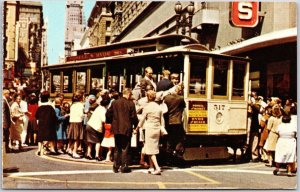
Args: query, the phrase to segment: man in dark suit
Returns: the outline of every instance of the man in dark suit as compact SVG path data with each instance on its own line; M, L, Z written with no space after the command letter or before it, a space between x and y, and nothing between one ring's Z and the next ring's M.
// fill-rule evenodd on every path
M5 152L7 153L10 152L9 145L9 130L11 123L11 112L10 107L8 102L9 96L10 98L10 93L8 89L3 89L3 106L2 104L3 110L3 140L5 148Z
M106 117L106 121L112 124L111 131L114 135L115 139L115 144L114 161L113 170L116 174L121 166L121 173L125 173L132 172L128 166L128 155L133 128L137 126L138 120L136 112L135 106L132 100L130 99L132 94L131 90L126 87L123 91L123 96L116 100L112 102L111 107L107 110Z
M173 155L178 156L182 156L184 151L184 148L183 143L184 145L185 132L183 126L182 118L183 110L185 109L186 105L184 99L182 95L183 91L183 87L179 85L176 89L176 93L175 94L171 94L166 96L164 101L168 108L168 123L167 130L168 134L167 143L167 151L173 153Z
M163 73L163 77L162 80L160 80L157 84L157 90L156 90L157 92L161 91L165 91L171 88L172 86L173 88L173 83L171 82L169 78L170 74L170 71L168 70L163 70L162 75Z

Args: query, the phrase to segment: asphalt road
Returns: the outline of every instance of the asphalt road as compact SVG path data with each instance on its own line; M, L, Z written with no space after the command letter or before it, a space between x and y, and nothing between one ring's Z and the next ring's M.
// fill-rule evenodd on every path
M5 171L3 179L2 188L7 189L154 189L241 189L297 189L297 177L286 177L286 169L281 169L279 176L274 176L272 172L274 168L266 167L263 162L255 163L234 163L228 160L218 161L209 161L187 162L187 165L183 168L171 166L162 166L162 176L148 174L146 169L143 169L137 165L131 165L132 173L113 173L112 168L112 163L97 162L94 160L84 160L74 161L66 155L56 156L45 156L41 157L36 155L36 147L27 147L27 151L18 153L12 153L6 154L3 158L3 168Z

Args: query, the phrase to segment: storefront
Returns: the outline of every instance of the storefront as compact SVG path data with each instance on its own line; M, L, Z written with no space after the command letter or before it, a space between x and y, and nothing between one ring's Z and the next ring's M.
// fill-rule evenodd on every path
M278 31L264 35L233 45L224 48L213 52L240 56L247 56L252 59L250 71L251 89L252 91L256 91L265 98L270 97L278 97L284 100L290 98L297 100L297 28L289 29Z

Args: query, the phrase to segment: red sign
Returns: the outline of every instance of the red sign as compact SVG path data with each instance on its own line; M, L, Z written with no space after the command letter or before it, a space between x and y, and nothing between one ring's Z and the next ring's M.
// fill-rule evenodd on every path
M72 61L81 60L85 60L98 58L109 57L113 56L122 55L127 53L127 49L123 48L124 49L118 49L110 51L105 51L93 53L88 53L80 55L74 56L70 56L66 58L66 60L67 62Z
M231 17L231 21L234 26L241 27L255 27L258 23L258 9L259 3L257 2L232 2L232 8Z

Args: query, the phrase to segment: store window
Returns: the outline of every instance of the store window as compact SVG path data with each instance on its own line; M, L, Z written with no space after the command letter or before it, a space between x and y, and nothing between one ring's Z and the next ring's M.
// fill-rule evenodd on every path
M213 85L213 95L216 96L227 96L228 75L228 70L229 62L228 60L216 59L214 60Z
M267 95L271 97L275 97L284 98L290 95L290 85L291 87L290 77L291 65L290 61L279 61L277 62L268 63L267 66Z

